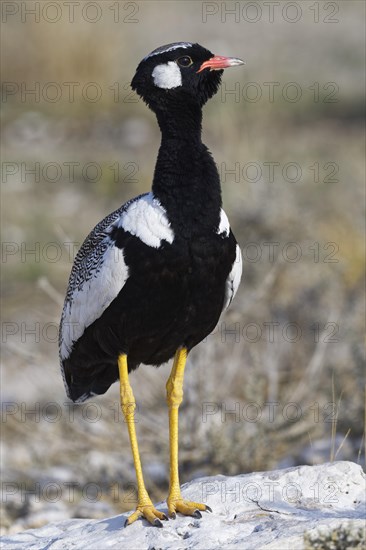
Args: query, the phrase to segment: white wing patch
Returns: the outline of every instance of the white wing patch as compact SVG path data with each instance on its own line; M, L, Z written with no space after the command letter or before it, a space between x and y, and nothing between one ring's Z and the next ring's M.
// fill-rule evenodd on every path
M238 289L241 280L242 270L242 257L240 248L238 244L236 246L236 257L230 273L227 279L226 284L226 291L224 307L225 310L231 303Z
M182 79L181 72L177 64L173 61L169 61L168 63L157 65L154 69L152 73L153 80L155 85L160 88L165 89L170 89L178 87L182 85Z
M242 257L240 248L238 244L236 246L236 257L226 282L225 300L223 310L227 308L231 303L238 289L240 283L242 272ZM220 217L220 221L216 233L224 238L229 237L230 231L230 224L227 216L224 210L221 208Z
M64 360L70 355L73 344L81 337L87 327L100 317L105 310L117 296L124 285L128 277L128 268L125 263L122 250L116 247L109 237L105 237L103 245L108 244L103 256L103 260L100 269L94 271L93 276L82 284L82 286L74 291L72 297L72 301L66 302L63 314L60 354L61 359Z
M228 218L226 214L223 209L221 209L219 226L217 232L217 234L222 235L226 237L228 237L230 232L230 226Z
M120 218L116 223L118 227L122 227L126 231L137 237L147 245L156 248L160 248L162 240L164 240L171 244L174 239L174 233L171 227L165 210L152 193L145 194L138 200L132 203L122 214Z

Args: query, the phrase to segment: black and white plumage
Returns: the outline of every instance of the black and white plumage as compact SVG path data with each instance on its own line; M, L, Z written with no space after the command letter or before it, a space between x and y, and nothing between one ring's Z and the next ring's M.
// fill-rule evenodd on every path
M238 64L240 60L229 58L214 58L212 53L199 45L184 42L160 47L144 58L137 70L131 86L156 114L163 136L157 160L151 192L134 198L100 222L88 236L77 254L71 273L60 325L60 360L67 394L74 402L81 402L93 395L104 393L118 378L117 358L122 353L127 354L129 372L141 363L159 365L169 360L181 346L191 349L206 337L215 327L223 310L230 304L239 286L242 267L240 249L237 244L222 206L219 176L211 155L201 140L202 105L218 90L223 67ZM208 61L218 59L216 66Z

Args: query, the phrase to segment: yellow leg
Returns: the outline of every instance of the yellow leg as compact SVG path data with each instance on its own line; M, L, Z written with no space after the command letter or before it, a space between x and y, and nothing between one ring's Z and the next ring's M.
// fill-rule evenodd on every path
M120 382L120 389L121 407L127 424L132 452L135 467L138 491L138 502L136 510L125 522L125 526L132 523L142 516L146 518L151 524L158 527L162 527L161 520L167 520L166 515L155 509L145 487L142 470L136 435L134 413L136 406L135 399L129 382L128 373L127 356L123 354L118 357L118 362Z
M179 479L178 462L178 410L183 398L183 388L184 372L187 356L187 348L180 348L176 353L171 373L166 385L167 395L167 401L169 409L169 424L170 446L170 481L169 494L167 500L169 516L175 519L177 511L188 516L201 517L200 511L206 510L211 511L210 507L200 503L192 502L183 500L181 495Z

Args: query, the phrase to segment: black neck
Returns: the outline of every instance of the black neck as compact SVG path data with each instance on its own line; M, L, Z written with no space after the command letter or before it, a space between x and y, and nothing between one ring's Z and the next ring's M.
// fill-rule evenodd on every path
M221 203L221 192L219 176L215 163L210 153L201 140L201 132L202 112L199 106L186 104L180 108L176 105L174 110L169 109L163 112L157 112L157 118L162 134L162 138L155 169L152 190L166 210L173 230L177 230L180 235L186 237L211 231L219 222Z

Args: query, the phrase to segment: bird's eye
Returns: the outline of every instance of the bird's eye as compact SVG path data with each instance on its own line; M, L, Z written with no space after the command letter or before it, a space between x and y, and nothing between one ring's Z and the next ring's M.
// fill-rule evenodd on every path
M177 59L178 66L179 65L183 67L188 67L193 64L193 63L192 59L188 56L183 56Z

